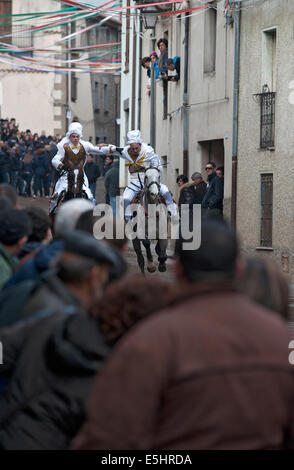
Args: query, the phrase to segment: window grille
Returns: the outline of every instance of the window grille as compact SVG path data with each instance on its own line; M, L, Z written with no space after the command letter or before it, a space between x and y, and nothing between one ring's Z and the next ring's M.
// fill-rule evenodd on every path
M273 174L262 174L261 177L261 224L260 247L272 247L272 242L273 208Z
M266 92L261 94L260 99L261 110L260 139L260 148L274 147L275 143L275 92Z

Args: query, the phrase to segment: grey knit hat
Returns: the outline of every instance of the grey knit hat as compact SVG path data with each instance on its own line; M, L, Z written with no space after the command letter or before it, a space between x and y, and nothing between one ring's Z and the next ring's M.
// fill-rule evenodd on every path
M202 174L198 172L194 172L191 177L192 180L194 180L198 178L202 178Z

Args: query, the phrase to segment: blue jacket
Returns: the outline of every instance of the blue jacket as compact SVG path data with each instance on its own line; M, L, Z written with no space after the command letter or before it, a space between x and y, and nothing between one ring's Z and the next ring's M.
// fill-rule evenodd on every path
M49 269L50 261L62 251L64 244L63 240L54 240L48 245L43 247L40 251L35 257L30 259L9 279L3 287L3 290L7 288L15 285L26 280L32 280L36 281L39 280L41 273Z

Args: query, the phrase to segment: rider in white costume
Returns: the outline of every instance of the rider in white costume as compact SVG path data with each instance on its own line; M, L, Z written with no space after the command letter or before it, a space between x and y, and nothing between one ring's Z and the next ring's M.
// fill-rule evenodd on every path
M126 166L128 167L130 175L130 183L125 190L123 195L124 203L124 209L125 217L128 221L131 215L130 211L128 208L135 195L139 193L144 187L144 170L151 167L158 168L161 173L162 169L162 164L159 156L155 153L153 148L144 143L141 137L141 132L138 130L134 130L127 133L128 140L127 145L122 151L121 156L127 161ZM165 184L160 183L160 194L164 197L168 211L173 215L177 215L177 207L173 200L168 188Z
M72 166L72 163L76 167L83 169L87 160L87 156L90 154L95 154L102 155L114 151L116 147L111 145L100 148L94 146L92 143L82 140L82 125L76 121L70 124L69 129L65 137L57 144L58 151L52 160L52 164L55 169L62 170L62 167L67 166ZM63 173L56 183L50 203L50 213L52 213L57 205L58 199L62 191L67 189L67 173ZM89 187L86 174L84 172L84 182L83 189L91 202L95 203L95 201Z

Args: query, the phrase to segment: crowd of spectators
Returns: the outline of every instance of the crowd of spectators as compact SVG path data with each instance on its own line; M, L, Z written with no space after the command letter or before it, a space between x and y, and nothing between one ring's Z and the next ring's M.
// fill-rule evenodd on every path
M189 210L192 215L194 205L196 204L201 205L201 215L202 219L211 218L222 219L223 217L224 180L224 167L222 166L217 167L213 161L209 161L206 165L207 182L205 182L200 172L194 172L191 176L191 183L186 175L179 175L177 178L177 183L180 190L179 203L179 211L181 216L181 206L185 204L189 206Z
M93 235L93 227L97 220L90 202L81 198L68 201L59 208L54 223L54 238L49 237L49 218L43 210L32 206L21 211L17 206L17 195L12 185L0 184L0 263L1 267L0 312L0 341L3 348L3 362L0 366L0 449L15 450L100 449L134 450L141 449L185 450L196 449L294 449L293 401L294 389L293 367L288 361L291 336L287 323L289 319L289 291L287 282L278 266L269 259L246 259L240 255L236 234L223 222L207 219L202 224L202 243L198 250L184 251L180 239L175 262L176 281L171 282L127 273L126 239L116 239L116 225L113 239L98 241ZM194 180L199 184L200 174L194 174Z
M1 136L0 145L0 183L7 183L12 185L20 196L34 197L43 196L49 198L49 192L51 185L56 181L56 174L51 165L51 161L57 151L56 145L60 139L60 135L49 136L43 130L40 135L37 133L32 134L31 130L21 131L14 118L9 119L0 119L0 132Z

